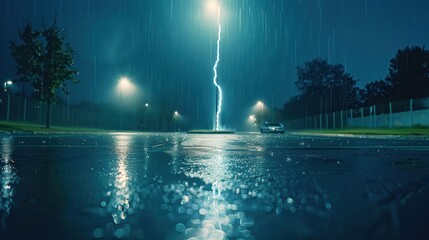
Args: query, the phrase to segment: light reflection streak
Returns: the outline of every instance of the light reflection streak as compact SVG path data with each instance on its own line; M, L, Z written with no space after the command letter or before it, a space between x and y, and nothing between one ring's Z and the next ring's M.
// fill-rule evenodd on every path
M250 231L246 228L253 224L242 225L243 219L246 218L244 213L238 211L237 202L230 198L232 195L233 184L232 180L234 176L229 167L230 161L224 149L228 146L228 139L223 136L217 136L213 138L199 139L198 146L208 150L193 155L190 151L188 157L192 158L192 166L186 167L185 175L192 178L197 178L203 180L206 185L198 187L196 184L180 183L173 188L182 200L178 208L178 212L183 215L176 218L183 221L176 224L176 231L184 233L186 239L194 237L200 239L225 239L229 237L239 237L246 238L251 236ZM173 145L172 156L172 160L177 162L177 149ZM193 145L196 143L186 143L185 144ZM172 170L174 174L174 164Z
M13 201L13 198L15 194L15 187L19 182L19 178L17 174L13 165L14 162L11 156L13 150L12 148L11 137L3 137L2 140L2 153L1 166L0 164L1 170L1 177L0 182L1 186L0 193L1 193L0 200L0 213L2 222L2 226L5 227L6 223L6 218L10 215Z
M107 210L111 215L114 224L106 227L108 231L113 231L113 235L118 238L127 237L130 233L131 227L126 220L130 215L134 214L138 198L132 187L130 174L128 168L128 156L130 148L131 139L131 135L114 135L115 143L115 152L117 156L117 166L113 173L115 177L113 184L109 184L113 189L105 194L110 197L110 201L107 205Z
M224 138L217 138L215 139L211 139L211 145L216 147L212 155L216 157L207 160L206 168L201 177L202 177L206 184L211 185L211 195L204 199L203 204L204 208L200 209L200 214L204 216L201 225L203 229L207 229L209 238L220 239L226 238L227 234L231 232L232 228L230 216L226 215L231 204L224 198L222 194L225 189L224 187L228 184L229 175L232 175L228 171L228 164L225 158L223 150L225 148L226 142Z
M179 169L180 164L179 155L179 150L180 152L179 145L179 140L177 139L177 135L174 139L173 137L173 146L171 151L170 152L171 158L172 156L172 161L171 163L172 167L172 171L174 174L178 174L180 170Z

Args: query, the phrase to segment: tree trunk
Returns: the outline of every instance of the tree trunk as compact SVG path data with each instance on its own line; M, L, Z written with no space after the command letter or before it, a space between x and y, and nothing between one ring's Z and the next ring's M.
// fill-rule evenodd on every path
M23 82L22 90L23 98L27 97L26 96L25 90L26 88L26 82Z
M27 105L26 92L26 82L23 82L22 97L24 102L23 117L23 122L26 122Z
M47 104L47 108L46 123L46 128L50 128L50 101L48 98Z

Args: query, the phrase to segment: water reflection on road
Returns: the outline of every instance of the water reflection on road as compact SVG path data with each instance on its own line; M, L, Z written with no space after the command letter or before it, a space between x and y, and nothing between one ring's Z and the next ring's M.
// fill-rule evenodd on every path
M279 156L279 149L266 149L272 143L265 143L266 139L259 136L250 141L242 142L240 136L208 136L189 137L173 141L172 149L168 151L172 158L172 173L183 173L187 179L164 187L164 208L170 211L169 219L176 223L175 230L183 235L181 239L224 239L228 238L255 239L254 230L260 231L262 228L255 228L255 218L259 218L260 222L267 224L276 216L282 216L286 228L297 236L313 236L326 229L329 219L329 213L332 206L325 192L309 174L305 175L308 167L292 160L290 156ZM297 219L293 216L297 211L300 215L313 220L303 223L301 218ZM180 164L176 163L179 157ZM177 202L181 204L171 204Z
M409 141L362 139L301 137L286 135L260 135L244 134L222 135L152 134L129 134L121 133L77 136L1 136L0 187L0 216L4 227L0 227L0 239L31 238L34 233L42 239L61 239L65 236L75 239L99 238L104 239L247 239L347 239L357 235L364 239L402 234L402 230L417 237L426 231L413 227L422 222L414 217L417 213L424 220L427 216L428 183L427 168L428 140ZM412 213L404 217L404 209ZM354 231L362 234L349 236ZM33 216L39 217L40 221L34 221ZM404 227L403 222L411 222Z
M101 238L105 234L103 230L106 230L108 236L112 235L118 238L127 237L130 233L131 227L127 219L128 216L134 214L136 208L138 203L139 199L135 190L135 186L132 185L131 178L128 168L128 157L131 145L132 136L128 135L114 135L114 151L117 157L118 158L111 163L116 164L116 166L112 166L112 170L109 174L113 182L108 183L109 189L105 194L108 200L101 202L101 207L105 208L112 218L112 223L107 224L105 228L98 228L94 230L94 236L97 238Z
M246 218L245 213L238 211L237 204L232 201L225 194L225 190L230 191L232 184L231 179L235 178L229 168L230 160L224 151L229 142L228 138L222 137L209 137L196 140L189 138L181 142L182 166L183 174L190 179L199 179L203 181L203 184L191 183L187 181L172 184L166 188L164 197L170 202L178 197L180 203L173 208L171 215L176 221L175 230L184 235L183 239L223 239L227 237L238 237L251 238L251 233L247 228L253 224L253 220ZM172 151L170 151L173 163L176 161L179 147L175 139ZM172 164L172 171L177 172L175 164ZM198 148L200 151L195 151L194 147Z
M6 227L6 219L11 213L15 191L16 186L19 182L19 177L15 171L14 162L12 158L12 149L13 151L12 142L12 137L2 137L1 141L2 145L2 156L0 164L1 173L0 184L1 189L0 190L0 214L2 227Z

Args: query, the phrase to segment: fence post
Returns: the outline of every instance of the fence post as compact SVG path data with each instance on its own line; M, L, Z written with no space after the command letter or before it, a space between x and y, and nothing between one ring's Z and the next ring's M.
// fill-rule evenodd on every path
M333 112L333 126L334 130L336 127L335 114L335 112Z
M37 103L37 123L40 124L41 120L41 106L42 108L41 103L40 101L38 102Z
M330 128L329 127L329 118L328 113L325 114L326 122L326 129Z
M309 120L307 116L305 118L305 129L306 129L310 128L308 126L308 120Z
M322 114L319 114L319 127L321 131L322 128Z
M68 96L67 107L67 123L70 124L70 105L69 98L69 94L66 96Z
M392 104L393 103L389 102L389 126L391 129L393 125L392 118Z
M350 109L350 126L353 127L353 111L354 110Z
M343 117L343 111L342 109L340 113L341 115L341 128L344 128Z
M374 111L373 118L374 122L373 126L376 127L377 127L377 118L376 109L376 105L374 105L373 108L373 113Z
M27 106L27 99L25 96L24 101L24 109L23 118L23 122L26 122Z
M369 114L370 112L369 119L369 127L372 128L372 116L373 108L374 107L370 106L370 110Z
M315 121L314 124L315 124L314 127L316 130L318 128L317 121L318 123L318 119L317 115L313 116L315 117L314 120Z
M361 107L361 126L364 127L363 120L363 107Z
M413 125L413 120L412 116L413 110L413 99L410 99L410 127L414 126Z
M313 129L316 129L317 127L317 117L315 114L314 116L313 119L314 117L314 122Z

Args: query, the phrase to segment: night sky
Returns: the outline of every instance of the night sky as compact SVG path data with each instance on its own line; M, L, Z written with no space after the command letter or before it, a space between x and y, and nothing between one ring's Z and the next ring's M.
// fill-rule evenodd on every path
M216 59L217 22L215 13L209 11L205 0L21 0L0 0L0 76L2 81L15 77L15 66L9 51L9 40L17 41L17 30L28 19L38 28L42 23L51 24L53 15L57 13L59 26L64 27L76 55L76 68L80 73L77 77L81 82L72 88L71 101L77 103L86 100L94 102L118 102L117 84L121 76L127 76L140 89L131 94L124 94L124 102L148 102L155 106L160 102L170 105L181 113L194 128L212 127L215 104L215 89L212 83L213 73L212 67ZM401 47L429 45L429 29L427 23L429 0L288 0L280 1L222 0L221 8L222 37L218 70L220 83L224 91L224 110L220 123L226 127L240 129L257 101L262 100L267 108L280 107L292 96L298 94L294 84L296 78L296 66L318 57L325 58L331 63L340 63L359 81L358 85L384 78L387 74L390 60Z

